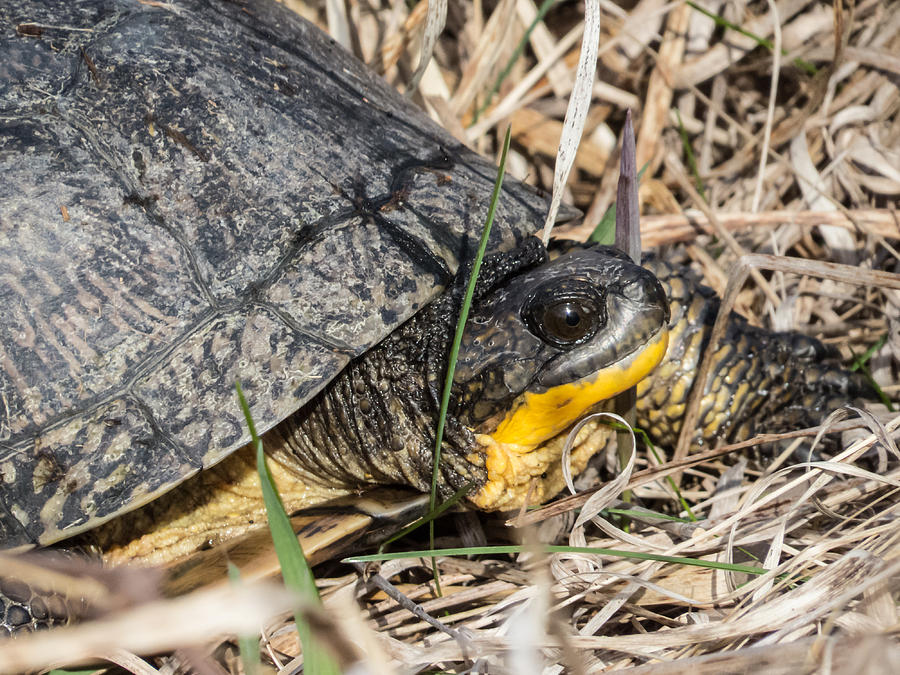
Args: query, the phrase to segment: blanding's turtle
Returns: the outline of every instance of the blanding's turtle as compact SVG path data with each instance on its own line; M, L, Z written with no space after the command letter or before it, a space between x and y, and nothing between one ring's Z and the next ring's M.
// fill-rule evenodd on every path
M247 433L233 390L237 379L245 389L287 505L294 510L379 484L429 488L439 390L462 287L486 211L495 169L444 132L315 28L275 3L189 0L147 4L132 0L22 1L0 7L0 299L0 549L19 549L89 536L110 563L176 560L247 531L264 518ZM590 407L643 379L666 353L669 306L657 277L609 248L574 246L551 259L531 233L542 221L545 201L511 179L504 189L456 374L439 483L445 495L471 481L470 502L482 509L510 508L549 497L562 486L557 436ZM813 341L767 334L740 324L718 356L703 419L705 438L746 436L757 419L816 409L841 394L845 378L801 378L803 367L818 358ZM672 303L672 348L640 408L641 423L672 436L717 301L682 270L656 264ZM0 577L0 633L64 620L18 580ZM571 464L577 472L604 442L606 432L596 431L577 448Z

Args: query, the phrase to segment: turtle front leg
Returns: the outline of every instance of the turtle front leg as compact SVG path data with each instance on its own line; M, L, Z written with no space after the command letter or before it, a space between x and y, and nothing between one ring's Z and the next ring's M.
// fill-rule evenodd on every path
M847 370L817 340L792 332L776 333L750 325L744 318L732 312L725 334L712 356L712 365L700 406L700 416L693 441L695 446L742 441L763 430L773 433L816 425L832 410L846 404L874 398L874 392L861 375ZM701 359L706 350L720 303L719 298L688 269L655 260L647 265L661 281L669 298L671 314L669 348L665 360L652 374L638 385L638 425L648 430L656 444L673 447L677 441L685 411Z
M48 560L41 561L37 557L4 555L0 559L0 630L0 637L6 637L25 632L65 625L81 618L88 613L88 602L77 590L81 583L78 578L56 570L54 561Z

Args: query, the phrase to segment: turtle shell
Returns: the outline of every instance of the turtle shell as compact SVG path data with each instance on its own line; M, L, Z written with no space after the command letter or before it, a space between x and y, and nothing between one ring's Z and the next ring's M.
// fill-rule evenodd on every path
M274 3L182 0L148 4L133 0L21 1L0 6L0 326L0 548L51 542L76 534L148 501L248 442L233 383L241 381L260 431L275 425L312 397L354 357L366 351L438 294L464 260L475 252L496 168L466 149L309 23ZM522 185L507 180L490 247L511 247L541 222L546 203Z

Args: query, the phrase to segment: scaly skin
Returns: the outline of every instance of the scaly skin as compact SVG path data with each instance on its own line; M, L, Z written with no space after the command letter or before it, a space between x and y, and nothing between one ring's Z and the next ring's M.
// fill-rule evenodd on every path
M397 374L390 352L411 349L405 339L431 330L413 322L392 341L373 351L328 388L323 396L327 405L315 414L294 418L269 433L266 439L272 468L289 510L303 508L311 492L315 502L353 492L355 476L380 472L387 483L401 478L421 488L427 483L430 453L414 465L403 461L384 464L398 429L430 439L434 400L412 397L416 404L402 411L378 386L385 373ZM860 380L827 358L819 342L796 334L776 334L749 326L744 319L734 314L722 344L715 356L696 441L702 444L745 439L761 427L769 431L814 424L832 408L865 393ZM159 563L179 558L194 562L197 551L246 533L263 520L264 509L257 495L255 467L251 452L244 450L176 489L170 496L105 525L90 536L112 565L127 562ZM689 271L657 261L648 265L662 282L670 301L669 348L663 363L638 385L638 422L659 445L672 446L680 429L681 416L720 301L709 288L700 285ZM545 469L561 455L560 436L518 456L515 448L496 448L493 464L514 464L527 479L545 474L533 501L539 501L560 487L559 476ZM0 578L0 634L49 624L41 620L43 600L38 600L37 612L29 612L30 603L39 596L19 582ZM468 477L484 481L492 467L478 468L485 460L450 451L443 469L451 487ZM488 433L479 433L455 418L450 421L448 441L478 455L499 442ZM373 432L384 455L352 455L340 437L328 439L325 422L340 418L347 438ZM610 432L602 425L585 432L573 454L572 467L576 473L606 444ZM298 467L296 453L304 454L307 443L329 445L332 459ZM501 497L510 479L487 481L492 487L475 498L498 507L508 506ZM348 423L347 409L360 410L363 398L372 406L360 428ZM427 389L430 375L418 370L411 384ZM369 520L354 512L356 527L368 527ZM188 576L200 574L197 564L187 564ZM179 578L176 584L181 590L191 584ZM532 471L535 458L540 466ZM320 526L312 534L322 535Z
M552 496L564 485L559 462L561 445L546 443L596 403L635 383L659 363L665 350L665 298L657 281L644 271L599 248L547 263L543 247L536 239L514 251L487 259L454 381L454 394L445 432L438 488L445 497L472 482L471 503L484 510L518 507L526 500L541 502ZM282 498L291 512L379 485L405 485L426 492L430 487L435 429L446 356L458 310L456 287L352 364L313 401L268 433L264 441ZM264 522L264 508L258 494L253 450L244 449L164 496L89 533L86 539L103 553L107 563L160 564L236 538ZM593 277L605 293L602 311L610 319L591 339L569 350L547 344L523 326L519 308L533 301L535 289L554 289L558 279ZM580 471L602 442L593 438L574 455L573 470ZM542 384L540 378L558 378L561 383Z
M795 333L775 333L749 325L743 317L732 312L725 334L714 355L694 441L696 445L712 445L718 441L737 442L751 437L759 431L775 432L817 425L831 410L856 399L871 397L871 391L862 376L845 370L817 340ZM637 423L649 433L657 445L673 447L681 430L682 418L701 358L705 351L720 303L713 290L699 283L698 277L688 269L652 259L646 265L662 282L670 302L670 346L664 362L637 387Z

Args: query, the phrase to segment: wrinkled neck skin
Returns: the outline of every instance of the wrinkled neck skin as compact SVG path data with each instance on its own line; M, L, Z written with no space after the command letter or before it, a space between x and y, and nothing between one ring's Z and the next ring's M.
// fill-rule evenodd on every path
M460 349L442 445L438 487L444 497L471 482L470 500L481 509L516 508L527 502L542 502L562 487L561 448L547 445L593 406L639 381L660 362L666 350L668 309L664 293L657 279L613 250L594 246L572 251L551 261L539 240L528 240L515 250L486 257ZM350 366L310 404L276 428L277 445L294 458L305 482L357 489L376 484L406 484L425 491L430 488L439 403L467 274L459 274L451 287L423 311ZM569 465L577 474L588 460L586 454Z
M330 486L341 485L353 490L373 485L407 484L423 491L430 490L436 429L451 344L457 323L468 274L459 274L452 287L370 351L354 361L315 400L269 432L283 442L283 452L289 452L306 481ZM467 373L456 374L443 435L438 488L445 497L471 483L476 489L486 482L487 474L473 421L503 410L516 394L494 395L489 412L472 410L487 384L486 380L467 381ZM497 254L486 259L476 287L476 301L512 275L546 262L546 254L541 245L526 245L512 252Z
M455 320L447 320L454 304L449 293L426 308L376 347L355 361L310 404L270 431L284 442L283 452L290 452L306 481L357 490L372 485L408 484L422 491L429 491L441 390ZM447 419L444 433L439 482L442 494L451 493L471 481L478 485L485 481L485 470L465 459L475 448L475 434L459 421L458 410L452 410Z

